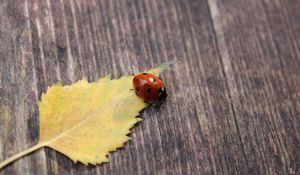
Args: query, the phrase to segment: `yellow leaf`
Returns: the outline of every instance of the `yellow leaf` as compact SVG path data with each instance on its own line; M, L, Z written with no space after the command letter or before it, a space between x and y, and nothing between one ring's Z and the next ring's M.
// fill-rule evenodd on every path
M109 152L114 151L118 148L122 147L125 142L129 140L128 134L135 123L141 120L138 116L140 111L147 106L141 98L137 97L132 89L132 83L133 75L121 77L120 79L111 79L109 75L96 82L89 83L85 80L81 80L69 86L64 86L59 82L48 88L47 92L43 95L39 104L40 120L40 135L39 142L35 146L23 151L0 163L0 168L27 154L45 146L50 147L66 155L75 162L79 161L85 164L97 164L108 161L107 156ZM169 63L160 66L154 69L147 71L157 75L164 70Z

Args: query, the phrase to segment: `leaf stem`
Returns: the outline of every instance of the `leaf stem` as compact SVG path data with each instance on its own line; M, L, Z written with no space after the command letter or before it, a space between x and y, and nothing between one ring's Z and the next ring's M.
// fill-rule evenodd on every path
M26 155L43 147L47 144L44 143L39 143L31 147L16 154L7 159L2 162L0 162L0 170L11 163L20 158Z

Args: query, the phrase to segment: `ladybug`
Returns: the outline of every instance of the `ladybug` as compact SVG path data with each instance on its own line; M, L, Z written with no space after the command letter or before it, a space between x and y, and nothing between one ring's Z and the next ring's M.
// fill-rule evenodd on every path
M144 101L150 104L153 103L157 103L159 104L164 101L167 97L167 92L163 82L160 78L152 74L148 73L139 73L141 74L137 74L133 79L133 85L136 95L144 99Z

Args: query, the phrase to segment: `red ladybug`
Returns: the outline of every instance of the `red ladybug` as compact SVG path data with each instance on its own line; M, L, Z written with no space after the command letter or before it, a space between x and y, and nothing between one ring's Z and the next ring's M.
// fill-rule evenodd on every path
M166 99L167 97L167 92L163 82L160 78L152 74L146 73L142 73L137 75L133 78L133 85L136 95L142 98L148 103L160 103Z

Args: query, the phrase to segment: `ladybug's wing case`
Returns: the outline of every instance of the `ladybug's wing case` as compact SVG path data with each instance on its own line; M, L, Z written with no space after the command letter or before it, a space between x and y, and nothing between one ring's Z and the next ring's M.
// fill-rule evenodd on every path
M140 74L136 76L135 76L133 80L133 84L136 94L145 100L147 99L146 91L147 87L147 82Z

